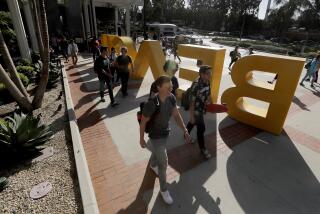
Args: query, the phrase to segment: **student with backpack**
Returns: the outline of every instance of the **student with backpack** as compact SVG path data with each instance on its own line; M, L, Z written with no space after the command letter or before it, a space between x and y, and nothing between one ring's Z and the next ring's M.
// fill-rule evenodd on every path
M78 52L78 47L76 43L75 44L74 40L71 39L68 47L68 52L69 56L71 56L73 64L74 65L76 65L78 60L78 56L77 58Z
M99 81L100 89L100 93L101 101L104 102L105 102L104 95L105 84L107 84L109 94L111 102L111 106L113 107L119 104L114 100L112 84L111 79L112 79L112 75L110 69L110 63L108 57L108 51L107 47L101 47L101 54L96 60L94 63L94 69L95 73L97 73Z
M193 82L191 88L187 90L189 90L190 97L189 112L190 118L187 127L189 133L191 132L194 126L197 126L197 139L201 154L207 159L211 158L211 155L205 146L204 135L205 131L205 127L204 116L206 113L206 108L208 103L209 103L211 91L210 89L211 67L207 65L202 65L199 70L199 76L197 80ZM182 100L182 105L184 105L183 102ZM194 143L194 141L191 142Z
M303 82L308 78L312 78L311 83L311 87L314 88L314 86L313 84L315 80L316 76L316 72L318 72L320 64L320 53L316 58L312 59L312 61L306 64L305 68L307 68L307 72L305 76L303 78L300 83L301 86L304 86L304 84Z
M144 106L142 112L142 116L140 124L140 145L143 149L147 146L146 142L144 138L144 134L147 127L149 138L149 142L148 147L152 153L150 161L150 168L159 176L160 188L160 192L163 199L167 204L172 204L173 200L169 192L167 187L166 176L166 171L168 163L168 159L166 149L166 145L168 141L168 137L170 132L169 121L171 116L174 117L176 122L183 131L186 142L190 142L191 139L188 131L177 108L176 104L176 100L175 96L171 92L173 87L172 85L171 78L167 76L160 76L155 82L158 92L156 96L148 101Z

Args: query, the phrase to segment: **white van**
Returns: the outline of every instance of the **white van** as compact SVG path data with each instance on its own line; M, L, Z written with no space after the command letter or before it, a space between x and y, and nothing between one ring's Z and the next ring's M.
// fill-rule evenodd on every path
M151 24L148 24L148 31L150 34L155 33L159 36L158 37L162 35L163 36L175 36L177 33L177 26L174 24L166 24L155 23Z

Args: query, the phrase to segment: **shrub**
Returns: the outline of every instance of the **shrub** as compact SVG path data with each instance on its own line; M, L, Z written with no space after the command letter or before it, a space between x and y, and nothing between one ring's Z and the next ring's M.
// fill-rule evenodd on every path
M0 127L2 123L3 124L6 125L6 121L4 119L0 118Z
M255 50L259 50L261 51L274 53L281 54L286 54L288 50L288 49L283 47L271 45L265 45L269 43L268 42L263 45L261 44L264 44L258 41L255 44L250 41L244 41L240 42L236 41L216 40L217 43L229 46L234 46L238 45L243 48L247 48L251 47L255 49Z
M6 42L7 42L11 41L16 40L16 35L13 29L13 27L11 19L10 14L9 12L1 11L0 12L0 28L2 32L4 38Z
M48 82L46 88L49 89L56 87L57 84L59 80L60 74L60 72L56 70L50 69L49 73Z
M23 58L22 58L18 61L17 66L32 66L32 64L30 60Z
M36 73L35 72L35 68L31 66L30 66L18 65L20 66L16 66L17 72L23 74L29 78L29 79L34 77Z
M22 73L18 73L18 75L20 79L25 87L28 86L29 82L29 78L23 74Z
M260 50L266 52L276 53L281 54L286 54L288 50L287 48L280 47L269 45L253 45L252 47L255 49Z
M0 152L11 153L25 153L37 151L39 150L38 146L42 145L53 137L53 133L49 130L49 126L40 123L40 118L35 118L32 116L23 114L23 113L19 114L15 113L13 117L6 117L5 119L6 123L0 123Z
M0 81L0 92L2 92L6 90L6 88L3 82L2 84Z

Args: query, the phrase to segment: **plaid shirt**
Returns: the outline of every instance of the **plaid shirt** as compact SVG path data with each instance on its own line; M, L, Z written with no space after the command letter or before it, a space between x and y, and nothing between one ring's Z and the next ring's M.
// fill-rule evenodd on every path
M204 83L200 77L194 82L193 81L192 90L192 101L196 102L195 103L195 107L194 109L195 115L205 114L206 112L206 103L211 93L210 86L210 84L208 84Z

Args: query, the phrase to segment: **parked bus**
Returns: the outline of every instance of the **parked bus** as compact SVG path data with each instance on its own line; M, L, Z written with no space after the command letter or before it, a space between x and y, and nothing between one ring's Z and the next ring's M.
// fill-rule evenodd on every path
M159 37L160 35L165 36L175 36L177 33L177 26L174 24L164 24L154 23L152 24L148 24L148 30L149 34L154 34L155 32L158 36Z

